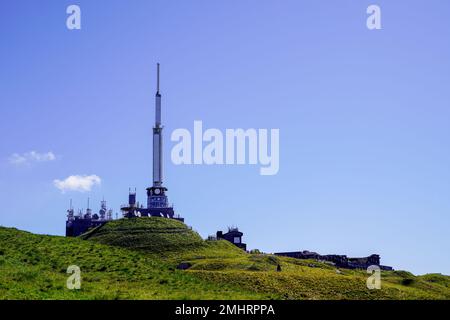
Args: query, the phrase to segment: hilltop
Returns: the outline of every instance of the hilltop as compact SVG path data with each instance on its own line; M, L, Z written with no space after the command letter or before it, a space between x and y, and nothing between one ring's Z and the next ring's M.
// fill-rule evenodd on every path
M94 241L100 243L136 249L145 250L149 252L160 253L184 250L200 247L205 243L198 233L194 232L183 223L177 220L171 219L152 217L124 219L111 221L80 236L82 239Z
M226 241L205 241L195 232L179 221L161 218L136 218L112 221L77 238L68 238L56 236L38 235L10 228L0 227L0 299L450 299L450 277L437 274L417 276L405 271L382 271L382 290L367 290L366 285L367 274L363 271L342 269L337 272L334 266L311 260L301 260L262 254L248 254ZM68 276L66 272L68 265L78 265L82 272L82 285L80 290L68 290L65 285ZM177 266L183 262L191 267L187 270L178 270ZM278 264L282 267L282 272L275 272Z

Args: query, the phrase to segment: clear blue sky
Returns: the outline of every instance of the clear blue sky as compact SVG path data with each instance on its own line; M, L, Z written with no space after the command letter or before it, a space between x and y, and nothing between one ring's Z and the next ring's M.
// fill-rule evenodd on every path
M75 207L85 208L88 196L96 211L102 196L118 212L119 206L127 201L128 187L137 187L139 200L145 201L145 188L151 184L151 129L154 115L155 63L161 62L166 154L166 185L177 212L204 237L232 224L240 227L250 248L258 248L267 252L308 249L322 253L338 253L357 257L379 252L385 264L419 273L436 272L450 274L450 36L450 1L354 1L247 0L243 1L130 1L100 0L92 1L3 1L0 7L0 185L0 224L40 233L63 235L69 198L73 198ZM170 163L170 133L177 128L192 128L194 120L202 120L205 128L280 128L280 172L274 176L261 176L256 166L176 166ZM73 192L62 193L53 186L53 180L79 174L95 174L102 178L102 184L85 193ZM12 165L8 160L13 153L23 154L33 150L42 153L52 151L57 160L22 166ZM366 28L366 9L369 4L379 4L382 10L382 30L371 31ZM82 30L70 31L66 28L66 6L79 4L82 11Z

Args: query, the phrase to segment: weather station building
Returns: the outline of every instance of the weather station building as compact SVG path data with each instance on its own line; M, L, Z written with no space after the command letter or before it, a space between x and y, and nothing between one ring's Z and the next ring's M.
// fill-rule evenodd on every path
M106 201L104 200L101 201L101 207L98 213L93 213L89 203L89 198L88 203L85 213L80 209L76 215L71 200L70 206L67 211L66 230L66 237L75 237L80 235L84 233L90 229L102 225L108 221L113 220L113 213L112 209L108 209L106 205Z

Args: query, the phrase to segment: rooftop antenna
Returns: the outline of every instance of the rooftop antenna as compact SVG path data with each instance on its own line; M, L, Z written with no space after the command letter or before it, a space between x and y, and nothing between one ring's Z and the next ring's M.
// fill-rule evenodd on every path
M73 206L72 205L72 199L70 199L70 209L71 211Z
M90 199L88 196L87 209L90 209Z

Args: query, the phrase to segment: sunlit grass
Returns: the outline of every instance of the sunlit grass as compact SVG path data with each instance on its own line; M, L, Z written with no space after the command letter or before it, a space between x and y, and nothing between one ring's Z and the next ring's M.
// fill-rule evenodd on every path
M341 269L338 273L333 266L311 260L301 260L262 254L248 254L226 241L205 241L197 234L178 221L158 218L142 218L115 221L85 235L84 239L37 235L9 228L0 228L0 299L450 299L450 277L437 274L418 276L402 271L382 272L382 290L369 290L366 286L367 272ZM78 265L82 272L82 285L80 290L70 290L65 287L68 276L66 272L68 265ZM176 270L179 262L187 262L192 266L186 271ZM277 265L281 266L282 272L276 272Z

